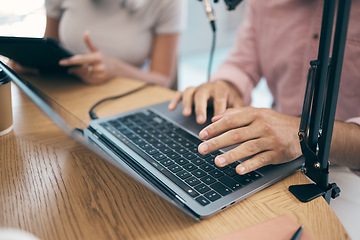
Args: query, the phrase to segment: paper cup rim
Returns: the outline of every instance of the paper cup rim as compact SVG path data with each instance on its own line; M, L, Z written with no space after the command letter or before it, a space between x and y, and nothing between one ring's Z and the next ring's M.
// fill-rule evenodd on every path
M6 135L6 134L10 133L13 129L13 125L10 126L10 127L2 131L0 131L0 136Z

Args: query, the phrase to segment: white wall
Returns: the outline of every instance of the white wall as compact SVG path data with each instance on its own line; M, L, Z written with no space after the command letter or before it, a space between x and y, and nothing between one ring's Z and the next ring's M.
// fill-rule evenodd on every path
M187 27L182 36L180 51L180 55L194 54L199 53L208 52L211 46L211 37L212 39L211 29L206 17L205 10L201 1L195 0L188 0L188 6ZM242 15L244 7L242 6L245 4L241 4L233 11L227 11L223 0L219 0L218 4L214 4L214 9L217 20L216 19L217 33L217 42L216 46L219 47L230 46L234 42L239 24L241 23Z

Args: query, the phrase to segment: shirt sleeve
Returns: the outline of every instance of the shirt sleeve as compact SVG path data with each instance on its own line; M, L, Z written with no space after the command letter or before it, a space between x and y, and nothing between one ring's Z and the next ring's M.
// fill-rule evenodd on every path
M162 6L159 11L157 23L155 27L155 32L159 34L168 34L180 32L184 30L186 25L187 1L185 0L164 0Z
M360 125L360 117L353 117L355 118L351 118L345 121L345 122L350 123L354 123Z
M244 19L238 31L238 34L236 42L226 59L216 72L211 76L211 81L220 80L225 80L230 82L239 90L242 95L245 106L251 104L251 93L253 89L260 80L261 74L259 62L256 34L256 26L255 7L256 1L246 1L245 12Z
M60 18L63 11L62 6L62 0L45 0L45 7L47 16L57 19L59 19Z

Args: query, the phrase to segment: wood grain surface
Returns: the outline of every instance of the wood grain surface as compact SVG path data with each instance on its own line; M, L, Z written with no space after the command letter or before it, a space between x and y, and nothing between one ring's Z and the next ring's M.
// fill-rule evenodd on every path
M127 176L121 171L67 136L24 95L14 84L12 90L13 101L14 131L0 138L0 227L20 228L33 234L41 239L210 239L286 214L302 225L316 239L349 239L345 229L324 199L319 198L309 203L300 203L288 190L289 185L309 182L306 178L298 172L207 220L196 222L182 212ZM125 79L115 79L102 86L87 86L77 80L60 76L54 77L31 78L31 81L86 124L90 119L87 114L90 107L97 101L105 97L122 93L139 86L144 83ZM159 87L151 87L125 98L106 103L97 109L97 114L101 117L168 100L174 95L172 91Z

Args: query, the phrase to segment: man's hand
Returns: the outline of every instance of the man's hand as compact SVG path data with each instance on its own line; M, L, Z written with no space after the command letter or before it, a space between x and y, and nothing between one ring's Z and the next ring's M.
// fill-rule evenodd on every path
M191 87L187 88L184 92L178 91L174 97L171 101L169 105L169 110L173 111L182 99L183 113L186 117L187 116L191 115L193 103L195 106L195 112L197 121L200 125L206 122L207 110L208 105L210 100L213 105L214 109L214 116L224 113L228 107L243 107L243 102L240 94L232 84L226 81L218 80L219 81L205 83L197 87Z
M300 118L290 116L268 109L261 109L250 107L235 109L229 109L223 114L212 118L213 123L202 130L199 134L200 138L207 141L200 144L198 149L201 154L207 154L219 149L237 144L241 145L215 158L215 164L221 167L242 159L250 156L250 158L237 166L236 170L238 174L245 174L266 165L284 163L292 160L298 157L302 154L298 137L298 133Z
M82 55L76 55L72 57L66 59L62 59L59 64L62 66L73 66L68 71L69 74L73 74L77 76L85 82L91 84L95 85L100 84L113 77L114 77L113 70L116 60L106 56L94 45L90 39L90 35L87 31L84 35L84 40L86 44L90 54Z

